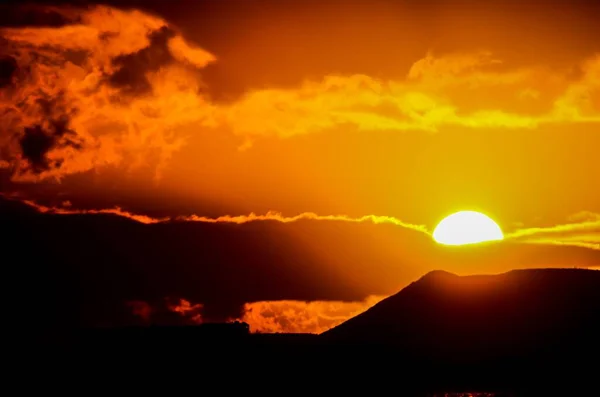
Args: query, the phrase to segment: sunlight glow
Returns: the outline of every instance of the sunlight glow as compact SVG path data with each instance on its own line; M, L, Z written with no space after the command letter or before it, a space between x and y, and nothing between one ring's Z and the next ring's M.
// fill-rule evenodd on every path
M501 229L494 220L481 213L473 211L460 211L449 216L442 220L435 229L433 233L433 239L440 244L449 245L463 245L491 241L503 240L504 237Z

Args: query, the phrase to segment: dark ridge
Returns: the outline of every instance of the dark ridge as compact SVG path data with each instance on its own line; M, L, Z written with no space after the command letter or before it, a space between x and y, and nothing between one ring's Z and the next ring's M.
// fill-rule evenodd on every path
M597 391L594 382L600 348L600 272L582 269L527 269L492 275L459 276L443 271L430 272L398 293L386 299L362 314L321 335L247 334L241 327L213 326L214 333L205 327L163 327L94 331L85 338L67 337L68 343L60 348L61 354L74 354L75 362L110 360L125 371L156 370L159 362L178 362L187 356L202 360L203 375L219 373L226 366L228 374L237 378L267 373L280 381L295 384L298 374L310 374L307 384L334 387L338 391L373 390L375 394L394 389L402 396L430 396L437 392L488 392L495 396L524 396L573 395ZM127 358L127 367L121 364L113 357Z
M423 276L422 276L420 280L431 279L435 279L451 277L459 277L455 274L444 270L433 270Z
M547 320L551 317L568 317L568 312L582 310L597 310L600 303L592 298L600 296L594 287L600 286L600 273L584 269L522 269L496 275L483 275L459 276L443 271L434 271L427 274L398 293L382 301L367 311L324 334L329 336L346 334L351 338L357 337L363 331L368 332L371 339L395 332L390 328L380 329L373 324L401 326L403 321L413 324L419 321L424 323L445 317L448 311L452 311L468 320L470 315L474 321L476 314L480 322L500 323L499 317L505 318L512 316L526 323L535 319L517 315L527 309L531 314ZM453 322L453 318L444 318L447 327Z

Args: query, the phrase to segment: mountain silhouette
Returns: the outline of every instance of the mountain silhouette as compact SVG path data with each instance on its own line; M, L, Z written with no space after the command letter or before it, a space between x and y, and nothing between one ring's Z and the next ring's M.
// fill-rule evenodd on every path
M298 389L326 388L341 393L362 389L373 394L384 394L392 390L403 396L430 396L436 393L491 391L501 396L594 395L599 389L595 382L600 354L600 271L573 269L533 269L512 271L497 275L460 276L442 271L432 272L359 315L320 335L266 334L247 334L244 323L212 327L147 327L115 329L97 329L67 338L69 345L43 351L45 357L54 357L58 354L81 367L109 361L111 370L102 372L103 383L115 373L148 377L152 375L181 377L182 366L170 367L173 363L189 363L186 374L211 379L225 376L240 385L262 376Z
M600 272L584 269L529 269L512 271L497 275L458 276L444 271L433 271L394 295L385 299L363 313L324 333L322 337L357 342L379 343L409 350L434 349L439 353L446 352L450 354L472 352L475 358L484 346L486 355L505 352L507 347L521 346L525 349L543 348L549 343L566 344L565 338L577 336L577 342L597 339L600 321Z
M440 384L453 385L544 385L551 388L566 385L583 386L594 376L586 377L591 365L600 359L600 272L586 269L529 269L512 271L497 275L460 276L443 271L433 271L361 314L322 334L323 343L361 349L372 357L391 356L408 363L424 372L435 375Z

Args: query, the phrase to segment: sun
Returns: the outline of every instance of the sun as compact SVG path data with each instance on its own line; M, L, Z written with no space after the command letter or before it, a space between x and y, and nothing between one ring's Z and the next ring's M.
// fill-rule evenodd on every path
M489 217L481 213L474 211L459 211L445 218L438 224L433 233L433 239L440 244L449 245L464 245L492 241L504 240L503 232L496 222Z

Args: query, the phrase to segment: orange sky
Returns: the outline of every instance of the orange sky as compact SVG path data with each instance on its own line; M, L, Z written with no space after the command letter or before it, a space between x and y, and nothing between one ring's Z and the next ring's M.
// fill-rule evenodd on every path
M259 9L238 3L239 9L226 11L215 6L199 5L138 10L104 6L83 9L59 8L51 10L76 23L60 27L12 26L2 27L4 65L19 64L0 84L2 192L68 212L121 209L120 214L143 220L182 216L189 221L238 221L275 211L277 220L302 218L323 221L372 223L378 219L390 219L368 241L383 259L406 264L392 284L401 287L432 268L451 267L453 271L488 272L528 266L590 266L600 264L600 190L596 181L600 171L600 47L593 4L542 6L536 3L495 7L463 2L430 1L422 3L379 1L345 4L328 0L321 5L281 7L267 2ZM465 209L479 210L493 217L510 237L502 244L533 245L522 252L512 248L479 256L479 265L464 265L430 247L403 257L396 248L408 244L382 230L392 226L427 235L446 214ZM382 280L370 280L365 267L365 302L330 303L254 302L244 318L258 330L316 332L329 327L397 289ZM344 240L328 236L329 249L322 249L322 238L310 238L295 230L290 232L327 267L343 267ZM150 197L161 197L151 213L141 204ZM111 192L134 198L118 201ZM539 247L534 261L528 255Z

